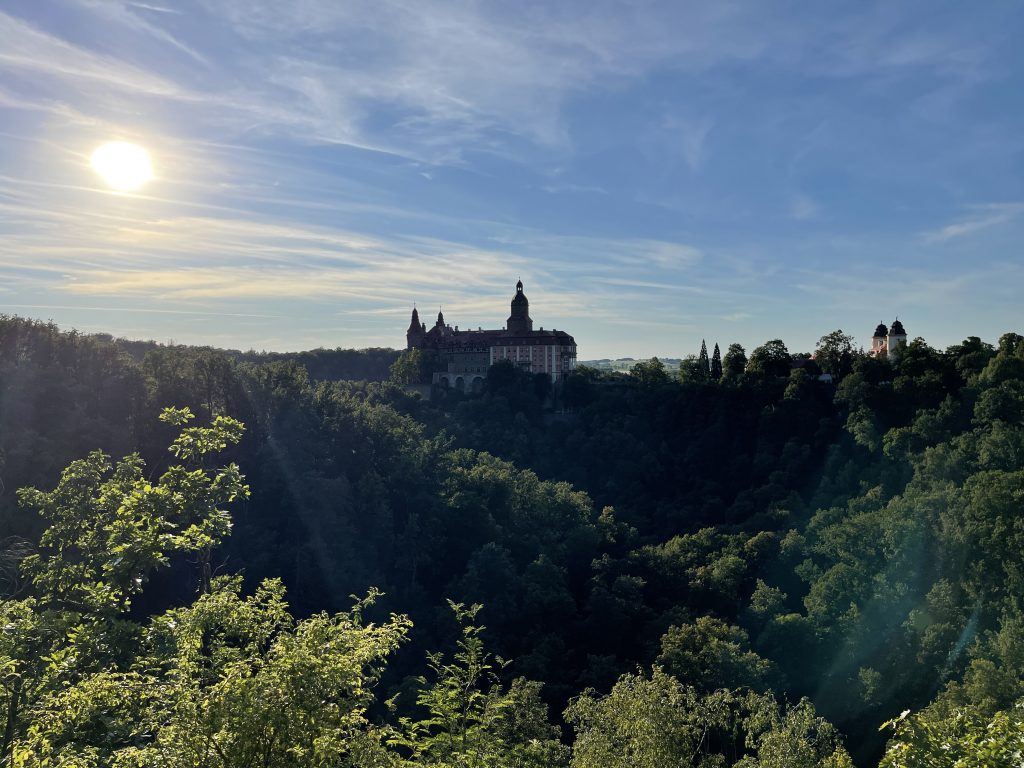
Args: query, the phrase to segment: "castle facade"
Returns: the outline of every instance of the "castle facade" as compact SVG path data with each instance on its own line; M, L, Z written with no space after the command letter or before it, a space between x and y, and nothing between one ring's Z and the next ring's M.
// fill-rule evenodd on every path
M481 392L489 366L506 359L531 374L544 374L550 376L552 383L558 383L572 371L576 363L576 344L572 335L560 330L534 330L529 313L529 303L520 280L516 285L516 293L511 302L511 312L504 328L496 330L464 330L448 325L440 311L434 326L427 330L414 307L407 335L407 349L420 348L433 360L432 384L467 392Z

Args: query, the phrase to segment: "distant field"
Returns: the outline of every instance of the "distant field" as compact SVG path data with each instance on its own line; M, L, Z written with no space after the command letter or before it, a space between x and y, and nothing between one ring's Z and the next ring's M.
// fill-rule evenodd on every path
M639 362L646 362L653 358L621 358L619 359L605 359L580 361L579 365L587 366L593 368L603 371L616 372L629 372L634 365ZM663 363L667 371L674 372L678 371L681 359L675 358L661 358L657 358Z

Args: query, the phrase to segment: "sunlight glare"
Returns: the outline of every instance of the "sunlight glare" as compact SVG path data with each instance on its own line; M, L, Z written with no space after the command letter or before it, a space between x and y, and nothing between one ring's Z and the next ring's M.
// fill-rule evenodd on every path
M134 191L152 178L152 166L148 152L139 145L121 141L104 143L94 151L91 157L91 165L108 186L118 191Z

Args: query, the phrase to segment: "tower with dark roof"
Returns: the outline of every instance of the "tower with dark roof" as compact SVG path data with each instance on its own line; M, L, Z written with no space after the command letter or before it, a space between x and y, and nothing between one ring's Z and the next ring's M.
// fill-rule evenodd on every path
M511 313L506 325L507 331L514 333L528 333L533 331L533 322L529 315L529 302L523 291L523 284L520 279L516 285L516 293L511 302Z
M888 330L885 324L880 322L875 331L872 340L871 354L876 357L885 354L887 350L887 342Z
M891 325L888 332L887 343L887 348L888 356L893 359L898 357L901 349L907 346L907 334L901 322L897 317Z
M420 322L417 309L413 307L410 325L407 331L407 349L421 346L426 332L425 326Z
M871 355L877 357L887 357L894 361L907 345L907 334L903 325L897 317L888 328L884 323L879 323L875 330L872 340Z

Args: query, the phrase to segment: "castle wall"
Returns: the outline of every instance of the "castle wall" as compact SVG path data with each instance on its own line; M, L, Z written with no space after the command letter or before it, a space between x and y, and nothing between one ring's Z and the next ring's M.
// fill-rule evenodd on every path
M549 344L508 344L491 347L491 364L504 360L509 360L534 374L543 373L549 375L554 383L566 375L575 367L576 355L575 345Z
M899 354L901 349L905 347L907 343L907 336L890 334L888 337L887 342L888 355L893 358L897 357Z

